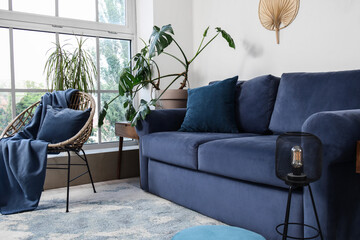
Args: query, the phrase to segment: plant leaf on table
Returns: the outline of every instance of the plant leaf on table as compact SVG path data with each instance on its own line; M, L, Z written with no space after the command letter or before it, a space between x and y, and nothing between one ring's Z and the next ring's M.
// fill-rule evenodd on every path
M138 110L135 115L131 122L131 125L134 126L135 126L138 121L142 119L143 120L145 120L146 116L150 113L150 106L155 106L157 101L154 99L153 99L148 102L146 100L142 99L141 98L140 104Z

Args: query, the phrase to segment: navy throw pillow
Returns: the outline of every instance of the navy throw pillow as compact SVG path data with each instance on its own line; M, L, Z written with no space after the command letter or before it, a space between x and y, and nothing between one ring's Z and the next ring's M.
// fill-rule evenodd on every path
M77 134L85 124L89 117L91 109L88 109L84 111L79 110L75 110L68 108L54 108L48 104L46 114L42 125L38 133L37 138L39 140L43 140L47 142L54 143L58 143L67 140Z
M238 77L237 76L206 86L192 89L188 89L187 111L183 122L179 131L188 132L211 132L234 133L238 133L238 130L235 119L235 97L236 85Z

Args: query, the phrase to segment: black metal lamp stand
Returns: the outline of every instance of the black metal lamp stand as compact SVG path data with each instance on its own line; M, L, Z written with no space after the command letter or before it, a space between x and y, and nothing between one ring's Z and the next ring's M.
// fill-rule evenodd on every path
M282 236L282 240L291 239L313 239L318 237L322 240L324 239L322 233L320 224L313 195L311 188L310 183L318 180L321 176L322 145L320 140L316 136L306 133L295 132L291 133L286 133L278 137L276 145L276 173L277 177L284 181L289 187L285 218L285 222L276 226L276 231ZM317 228L303 223L289 223L291 200L293 191L297 188L304 188L307 187L309 191L315 217L317 224ZM289 225L297 225L314 230L315 234L313 236L301 237L289 236L288 233ZM278 229L282 226L283 228L283 233Z
M323 240L323 237L319 220L317 212L315 203L310 185L310 184L299 185L295 184L290 184L289 187L288 197L286 211L285 218L285 222L281 224L277 225L276 230L279 234L283 236L281 240L286 240L287 238L294 239L313 239L318 237L319 235L321 240ZM300 187L304 187L307 186L309 191L312 203L313 209L317 224L318 229L314 227L306 224L298 223L289 223L290 210L292 193L295 188ZM291 225L300 225L312 229L317 233L313 236L302 238L292 236L288 236L288 226ZM278 228L282 226L283 226L283 232L280 232Z

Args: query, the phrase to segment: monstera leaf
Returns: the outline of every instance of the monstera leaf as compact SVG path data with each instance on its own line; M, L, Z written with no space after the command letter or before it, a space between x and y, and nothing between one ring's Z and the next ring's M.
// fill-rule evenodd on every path
M121 71L120 75L118 88L119 94L120 96L124 96L126 92L127 93L131 94L133 90L134 86L135 86L140 83L141 79L139 79L139 77L133 75L131 70L128 66Z
M131 122L131 125L134 126L136 125L137 121L141 119L144 120L145 120L146 116L150 113L151 110L150 109L151 106L155 106L156 104L156 99L152 99L151 101L147 102L146 100L142 99L141 98L140 104L138 110L134 116Z
M101 126L103 125L105 117L106 117L107 113L107 112L109 105L107 102L104 102L104 106L101 110L99 114L98 125Z
M173 39L172 35L174 34L171 24L163 26L160 30L160 28L156 26L153 27L153 31L150 37L149 56L151 57L155 55L156 53L159 54L168 46L172 43Z
M136 54L133 58L133 71L136 71L136 75L138 75L142 77L143 79L147 79L151 78L151 66L147 57L148 50L148 46L146 44L145 47L142 48L139 53Z

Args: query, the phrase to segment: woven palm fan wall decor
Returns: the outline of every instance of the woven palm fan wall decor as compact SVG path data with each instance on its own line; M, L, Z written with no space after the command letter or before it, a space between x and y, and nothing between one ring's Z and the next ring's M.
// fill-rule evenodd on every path
M276 32L276 39L278 45L279 43L279 31L284 28L291 24L297 15L299 8L300 4L300 0L260 0L259 7L259 16L261 24L267 29Z

